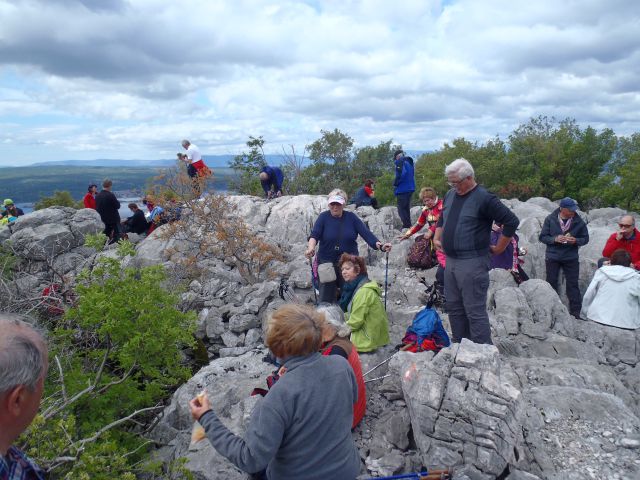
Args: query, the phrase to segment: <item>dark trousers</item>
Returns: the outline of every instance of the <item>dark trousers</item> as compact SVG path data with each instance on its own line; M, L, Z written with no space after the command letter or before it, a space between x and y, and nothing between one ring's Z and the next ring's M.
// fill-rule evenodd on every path
M411 199L413 192L407 192L407 193L396 194L397 200L397 208L398 214L402 222L404 228L409 228L412 226L410 214Z
M109 244L115 243L120 239L121 233L121 226L120 222L115 224L105 224L105 228L103 232L109 239Z
M582 305L582 298L579 287L579 259L567 260L553 260L545 259L546 271L546 281L551 285L554 290L558 291L558 278L561 267L564 274L566 285L566 294L569 301L569 311L572 316L579 317Z
M443 265L438 264L438 265L435 277L437 284L437 289L440 294L444 294L444 281L445 269L441 266Z
M334 264L334 268L336 273L336 281L325 283L319 283L319 302L333 303L333 304L337 303L337 295L338 289L341 289L344 283L344 279L342 278L340 270L336 264Z
M488 314L486 308L487 292L489 284L489 277L490 261L488 256L465 259L456 259L448 256L444 273L444 280L446 303L446 309L448 313L452 332L452 342L460 342L463 337L480 344L492 344L490 327Z

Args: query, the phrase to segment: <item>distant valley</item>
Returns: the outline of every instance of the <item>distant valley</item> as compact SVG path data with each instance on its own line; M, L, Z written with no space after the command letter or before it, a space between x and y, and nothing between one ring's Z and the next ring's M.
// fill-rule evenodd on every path
M87 166L85 161L83 165L74 165L50 163L25 167L8 167L0 168L0 201L5 198L11 198L17 205L32 203L43 197L50 196L57 190L70 192L74 199L80 200L86 192L88 184L95 183L100 185L103 179L110 178L113 182L113 190L129 196L142 195L145 190L164 169L160 166ZM211 165L215 175L213 187L217 191L227 191L229 182L235 175L233 170L227 167L218 167ZM176 163L172 161L167 164L165 168Z

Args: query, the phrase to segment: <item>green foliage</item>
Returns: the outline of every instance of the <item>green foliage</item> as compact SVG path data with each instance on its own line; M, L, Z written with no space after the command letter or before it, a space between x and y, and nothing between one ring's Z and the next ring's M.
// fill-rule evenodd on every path
M19 262L18 258L17 258L8 244L4 243L5 244L0 244L0 278L9 280L13 279L15 269Z
M41 197L35 204L34 209L38 210L54 206L63 206L77 208L84 208L83 203L79 201L75 201L69 191L63 191L55 190L52 196L48 197Z
M256 137L250 136L246 144L250 149L248 153L243 152L239 155L235 156L229 165L237 174L238 172L240 177L230 182L231 188L238 193L252 195L261 195L262 189L260 181L258 176L262 168L267 165L263 148L265 141L262 136Z
M167 399L173 388L189 378L191 371L184 363L182 349L194 346L194 314L181 312L177 309L179 294L164 287L167 278L162 266L135 268L121 266L122 255L130 252L131 246L125 241L118 248L119 258L102 257L94 268L83 272L76 287L78 302L54 328L50 336L50 357L59 360L59 367L51 369L45 391L46 395L42 415L24 437L29 452L43 465L52 469L53 478L134 478L140 467L136 466L143 456L147 442L141 436L141 425L151 420L157 405ZM70 457L72 461L58 462L59 457Z
M99 252L104 250L108 240L108 237L102 233L95 234L89 234L85 236L85 241L84 245L88 247L92 248Z

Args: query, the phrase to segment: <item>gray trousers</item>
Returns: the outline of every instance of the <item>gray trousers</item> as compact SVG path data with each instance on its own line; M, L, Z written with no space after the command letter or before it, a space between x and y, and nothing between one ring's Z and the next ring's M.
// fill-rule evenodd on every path
M486 308L487 293L489 281L490 258L486 256L467 259L458 259L447 257L444 278L444 282L446 302L446 307L452 332L452 342L460 342L463 337L480 344L492 344L489 320Z

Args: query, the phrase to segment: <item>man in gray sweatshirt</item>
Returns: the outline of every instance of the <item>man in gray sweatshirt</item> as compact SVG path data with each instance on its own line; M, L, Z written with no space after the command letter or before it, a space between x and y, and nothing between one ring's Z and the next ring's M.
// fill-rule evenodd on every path
M434 243L438 249L444 250L447 257L444 282L447 310L452 331L453 342L459 342L464 337L476 343L492 344L488 314L486 310L487 291L489 284L490 254L500 254L506 249L519 224L518 218L494 195L476 183L473 167L467 160L461 158L453 161L444 171L451 189L444 197L443 210L438 222L434 238ZM503 225L503 233L495 247L490 245L491 228L494 221Z

